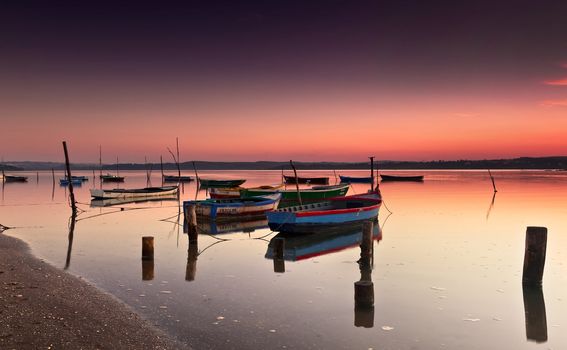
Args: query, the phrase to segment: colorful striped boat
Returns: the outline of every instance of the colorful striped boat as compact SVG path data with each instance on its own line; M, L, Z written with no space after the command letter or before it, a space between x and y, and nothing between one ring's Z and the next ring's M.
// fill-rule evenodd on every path
M228 199L211 199L192 201L184 201L183 205L185 216L188 220L188 211L191 206L195 206L195 211L198 216L204 216L213 219L228 219L236 217L263 215L268 211L276 209L281 198L281 194L277 193L259 197Z
M250 188L235 187L229 188L211 188L209 192L211 198L217 199L226 198L237 198L241 197L243 192L249 191L262 190L268 190L272 192L268 193L265 193L261 195L275 193L285 185L281 184L278 185L267 185Z
M267 214L269 226L271 230L276 231L294 233L311 233L326 227L330 228L357 223L361 223L366 220L372 220L377 218L378 212L382 202L379 190L364 194L332 198L326 201L284 208L272 211Z

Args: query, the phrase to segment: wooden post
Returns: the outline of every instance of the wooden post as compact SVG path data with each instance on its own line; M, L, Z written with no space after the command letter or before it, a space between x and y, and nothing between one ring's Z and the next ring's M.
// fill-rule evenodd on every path
M299 188L297 172L295 167L292 161L293 160L290 160L290 164L294 172L295 180L296 187L299 204L302 205L302 202Z
M94 187L94 183L96 179L95 171L94 167L92 170L93 176L93 185Z
M366 221L363 223L362 236L362 240L360 245L361 249L361 257L372 254L373 243L373 239L372 235L373 231L373 222L371 221Z
M160 154L160 165L162 180L162 185L163 183L164 176L163 161L162 157Z
M522 280L523 284L541 286L544 270L546 253L547 233L547 228L543 227L531 227L527 227L526 236L523 275Z
M153 260L154 258L154 237L152 236L145 236L143 237L142 238L142 260Z
M176 137L176 147L177 159L178 177L178 182L180 182L181 175L180 168L180 163L179 148L179 144L178 137Z
M5 182L5 172L3 167L2 170L2 181Z
M99 145L99 173L101 181L102 181L102 158L101 145Z
M285 264L284 257L285 243L285 239L281 237L275 237L273 240L273 257L274 273L285 273Z
M333 173L334 171L335 185L336 185L338 181L336 170L334 168Z
M538 343L542 343L548 340L545 303L541 286L534 286L523 284L523 295L525 316L526 334L527 339Z
M374 304L374 296L373 281L358 281L354 283L355 297L355 306L364 307L372 307Z
M36 183L39 183L39 172L36 172Z
M119 165L118 155L116 158L116 175L119 176L119 166L118 163Z
M199 186L199 178L197 170L195 163L195 161L192 161L192 163L194 170L197 183Z
M73 189L73 185L71 179L72 177L70 168L68 152L67 148L66 141L62 141L63 145L65 158L66 169L68 182L69 194L71 202L72 210L73 213L75 214L77 210L76 205Z
M374 190L374 158L376 157L372 156L370 158L369 156L371 168L371 191Z
M197 242L198 238L197 219L196 210L196 206L194 205L190 205L187 210L187 214L188 230L189 241L190 243L195 242Z
M51 170L52 170L52 178L53 186L55 186L55 175L53 167Z
M188 256L187 260L185 280L187 281L191 281L195 280L196 273L197 267L198 247L198 243L196 239L195 241L191 241L189 242L188 251Z
M363 223L362 234L362 238L360 246L361 252L361 256L359 262L360 273L361 275L360 280L354 283L355 311L355 327L372 327L374 322L374 290L371 278L372 269L371 262L373 251L373 238L372 234L373 230L373 222L368 221Z
M494 192L498 192L497 191L495 184L494 178L491 173L490 169L488 169L488 172L492 182Z
M153 259L151 260L142 260L142 280L153 280L154 278L154 261Z

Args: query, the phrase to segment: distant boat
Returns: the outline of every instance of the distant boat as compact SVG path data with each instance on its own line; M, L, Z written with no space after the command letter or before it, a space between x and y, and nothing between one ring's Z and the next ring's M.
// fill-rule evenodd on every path
M299 189L302 202L310 202L335 197L345 196L349 189L349 184L341 184L339 185L314 186L311 188L303 189ZM296 189L279 190L255 188L252 188L241 191L241 195L244 197L250 197L264 195L277 192L282 194L282 202L298 202L298 194Z
M225 180L205 179L199 178L199 182L201 187L221 187L225 188L236 187L241 185L247 180L243 179L235 179Z
M311 184L324 185L328 185L329 183L329 177L297 177L297 183L300 184ZM284 175L284 182L287 184L295 184L296 180L295 176L290 176Z
M104 182L124 182L125 177L116 175L108 174L104 174L106 175L100 175L100 179Z
M357 177L345 176L339 175L342 184L343 183L372 183L373 181L373 177L369 176L370 177Z
M388 175L380 174L381 180L384 181L410 181L417 182L425 180L423 175L413 176L408 176L392 175Z
M74 185L82 185L83 182L82 178L77 178L71 177L71 183ZM60 177L59 182L61 186L65 186L69 185L69 181L68 178L61 178Z
M178 186L165 186L163 187L152 187L133 189L114 189L110 190L106 189L90 189L91 196L94 198L104 199L109 198L144 198L164 196L169 196L178 193Z
M382 202L380 194L377 190L369 193L342 197L332 198L322 202L308 204L279 209L267 213L269 228L274 231L293 233L312 233L323 228L335 228L342 225L350 225L368 220L373 220L377 218L378 212Z
M241 197L243 193L247 191L264 190L271 191L268 193L262 193L262 195L271 194L284 187L283 183L279 185L267 185L250 188L235 187L229 188L212 188L210 191L210 197L215 199L226 198L237 198Z
M358 224L351 226L344 226L334 229L325 228L314 232L310 234L300 235L290 235L283 233L278 233L270 242L265 257L268 259L274 259L274 240L277 238L285 240L284 246L283 259L290 261L298 261L328 254L359 246L362 240L362 227ZM374 221L372 236L374 240L381 240L382 234L377 221Z
M90 207L108 207L118 205L130 204L137 203L142 203L160 201L177 201L178 199L177 193L172 193L174 194L155 196L144 197L122 198L109 198L99 199L93 198L90 203Z
M193 181L193 178L189 176L180 175L182 176L174 175L163 175L163 181L166 182L188 182Z
M4 181L7 182L27 182L28 177L26 176L8 175L4 175Z
M188 218L188 210L190 206L194 205L197 216L204 216L213 219L227 219L246 216L263 215L268 211L275 209L278 205L281 198L281 193L274 194L258 197L231 199L212 199L192 201L187 201L183 202L185 217Z

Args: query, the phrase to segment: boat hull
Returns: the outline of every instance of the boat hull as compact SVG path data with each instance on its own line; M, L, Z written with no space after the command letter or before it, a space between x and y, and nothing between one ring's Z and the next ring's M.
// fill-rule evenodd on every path
M420 175L421 176L407 176L389 175L385 175L381 174L380 176L382 181L403 181L416 182L420 182L424 180L424 176Z
M27 182L27 179L29 179L25 176L7 175L4 176L4 181L7 182Z
M296 182L299 184L309 184L328 185L329 183L329 178L327 177L297 177L297 181L295 176L290 176L284 175L284 180L286 184L296 184Z
M229 187L227 188L233 187L237 187L241 185L246 181L245 179L227 180L223 180L203 179L199 179L199 185L202 187Z
M125 178L121 176L111 175L101 175L100 178L103 182L111 182L115 183L124 182Z
M191 176L186 176L168 175L163 175L163 181L166 182L188 182L193 181L193 178L189 177Z
M369 183L369 184L373 182L373 178L371 177L352 177L339 175L342 184L343 183Z
M330 186L322 188L300 189L299 191L302 202L311 202L336 197L341 197L346 195L349 189L349 185L341 185L337 186ZM272 193L278 192L282 194L282 203L293 202L298 202L298 195L297 190L278 190L256 189L249 189L242 192L242 197L247 197L260 196Z
M97 189L90 189L91 197L98 199L121 198L148 198L164 196L169 196L174 195L178 193L178 186L167 186L165 187L152 187L136 189L115 189L111 190Z
M367 195L358 195L341 198L334 198L328 201L303 205L271 211L267 214L269 226L271 230L276 231L294 233L311 233L324 228L330 228L353 224L376 219L382 202L379 197L379 193L375 192Z
M276 209L281 198L281 194L272 194L272 195L246 199L220 200L216 200L212 199L200 201L185 201L183 205L186 219L188 216L188 210L191 206L195 206L195 211L198 216L208 217L212 219L218 219L251 216L262 215L269 211Z

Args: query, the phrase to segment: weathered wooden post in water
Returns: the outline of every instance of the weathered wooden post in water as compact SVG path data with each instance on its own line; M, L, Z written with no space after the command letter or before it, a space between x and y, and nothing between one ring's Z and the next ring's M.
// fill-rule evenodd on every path
M142 239L142 280L153 280L154 276L154 236L143 236Z
M67 174L66 174L68 181L69 194L72 208L73 215L76 215L77 210L73 189L73 185L71 179L72 177L70 167L69 159L66 141L62 141L64 151L65 159L66 170Z
M272 241L273 245L273 257L274 273L285 273L285 262L284 257L285 243L285 239L281 237L274 237Z
M361 276L360 280L354 283L355 305L355 315L354 326L359 327L372 328L374 324L374 292L373 283L371 277L372 269L373 247L373 222L370 221L364 222L362 230L362 240L360 246L361 252L361 256L359 261L359 265Z
M531 226L527 227L525 245L525 249L523 273L522 282L524 285L541 286L543 277L546 254L547 234L547 228L543 227L535 227Z
M296 169L292 161L293 160L290 160L290 164L294 172L296 188L298 199L299 204L302 205L302 201L300 192L299 187L299 183Z
M533 227L529 226L526 231L524 263L522 281L526 330L526 335L527 339L540 343L547 341L548 337L547 332L546 311L544 298L542 288L542 281L544 270L546 254L547 234L547 228L543 227Z
M196 211L196 206L194 205L190 205L187 209L187 214L188 230L189 242L197 242L198 238L197 218Z
M373 191L374 189L374 156L370 156L372 157L369 157L370 161L371 173L371 187L370 191Z

